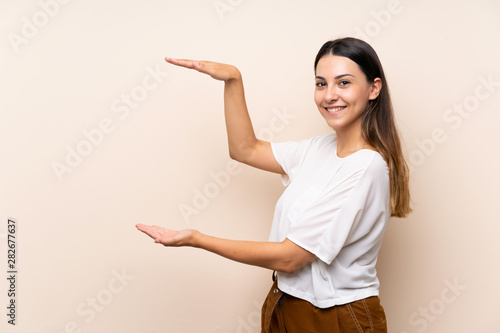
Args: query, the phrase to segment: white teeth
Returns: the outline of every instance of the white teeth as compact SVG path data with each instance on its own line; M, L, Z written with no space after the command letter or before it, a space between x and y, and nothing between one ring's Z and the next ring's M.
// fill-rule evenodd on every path
M326 109L330 112L336 112L341 110L345 108L345 106L341 106L343 107L328 108Z

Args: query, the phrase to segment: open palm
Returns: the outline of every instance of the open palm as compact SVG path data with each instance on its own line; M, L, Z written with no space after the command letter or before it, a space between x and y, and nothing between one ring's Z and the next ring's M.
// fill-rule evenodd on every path
M209 61L198 61L186 59L177 59L166 57L165 60L171 64L187 68L196 70L202 73L209 75L213 78L217 80L226 81L239 77L240 73L238 69L231 65L220 63L213 62Z
M160 243L166 246L181 246L190 245L190 241L192 237L195 230L189 229L177 231L178 230L170 230L156 225L150 226L141 224L137 224L136 228L149 236L154 239L155 243Z

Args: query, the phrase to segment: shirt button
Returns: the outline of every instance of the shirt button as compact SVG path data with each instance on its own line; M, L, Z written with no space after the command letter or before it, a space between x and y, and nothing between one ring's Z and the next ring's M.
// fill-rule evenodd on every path
M278 289L274 289L273 291L274 293L278 293L280 291Z

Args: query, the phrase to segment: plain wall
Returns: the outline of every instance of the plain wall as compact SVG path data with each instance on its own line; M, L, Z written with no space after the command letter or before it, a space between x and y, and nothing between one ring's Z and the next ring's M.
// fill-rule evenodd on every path
M164 248L136 230L135 223L157 224L174 229L195 228L211 235L235 239L267 240L276 201L283 190L280 177L231 162L228 155L223 114L223 84L201 74L164 63L165 56L210 60L235 64L243 74L247 100L254 127L261 138L276 141L297 140L329 132L313 102L313 59L324 41L351 35L365 39L376 49L385 68L406 153L411 169L411 186L414 212L407 219L391 219L377 263L383 304L391 333L432 333L499 332L500 261L498 194L500 72L499 1L425 1L399 0L330 1L194 0L172 1L39 1L1 2L0 7L1 36L0 115L0 246L2 274L7 274L7 218L17 221L17 245L16 326L7 324L8 280L0 281L0 331L50 333L73 332L259 332L260 306L271 284L271 271L244 265L193 248Z

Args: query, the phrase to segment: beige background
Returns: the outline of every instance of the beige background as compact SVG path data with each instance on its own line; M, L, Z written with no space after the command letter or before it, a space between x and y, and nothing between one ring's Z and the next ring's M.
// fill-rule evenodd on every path
M279 176L229 163L222 109L222 84L200 74L171 66L162 61L164 56L215 60L237 65L243 73L249 107L256 130L262 138L278 141L296 140L328 132L313 103L313 58L324 41L342 36L364 36L378 52L386 71L412 174L413 215L404 220L392 219L385 237L378 264L382 299L392 333L498 332L500 261L498 190L500 71L499 22L500 4L494 0L458 1L296 1L193 0L173 1L1 1L0 153L2 157L0 195L0 237L2 277L7 270L7 218L15 218L18 225L17 243L18 269L17 326L7 325L7 280L0 279L0 331L50 333L73 332L258 332L259 307L271 283L270 271L237 263L194 249L165 249L134 229L138 222L181 228L196 228L213 235L238 239L267 240L275 202L283 189ZM80 151L80 159L68 151Z

